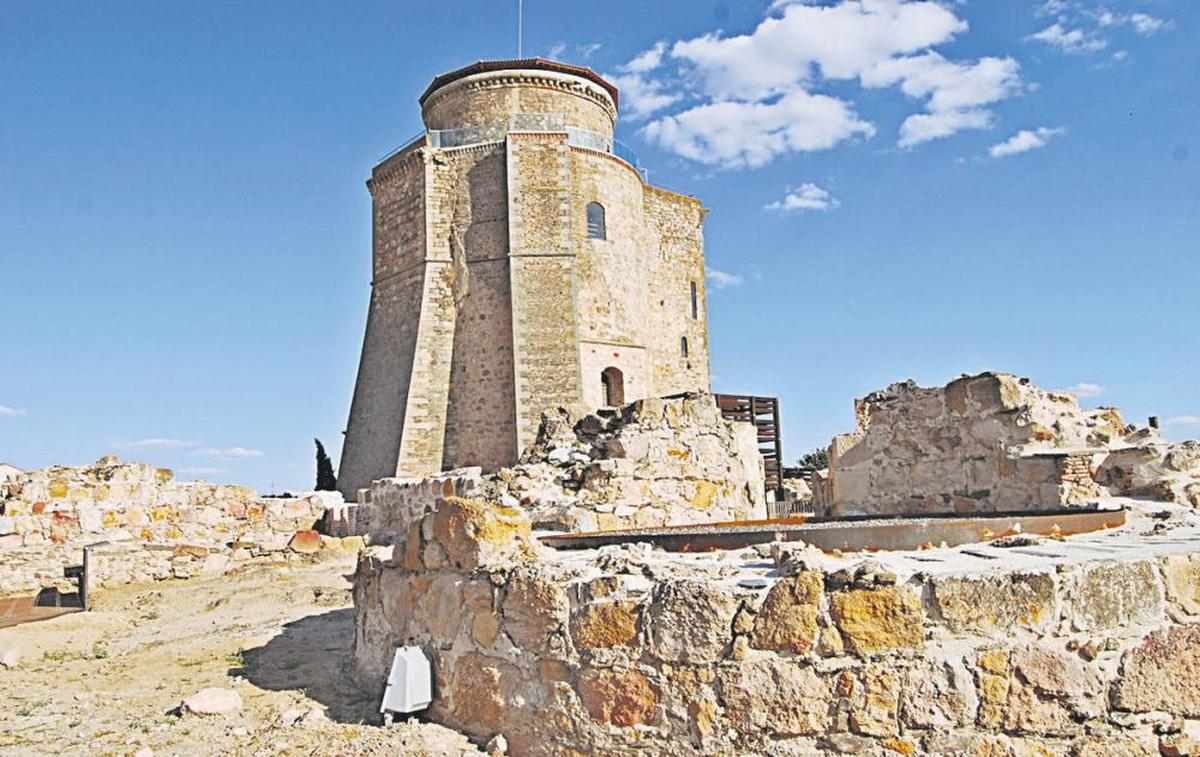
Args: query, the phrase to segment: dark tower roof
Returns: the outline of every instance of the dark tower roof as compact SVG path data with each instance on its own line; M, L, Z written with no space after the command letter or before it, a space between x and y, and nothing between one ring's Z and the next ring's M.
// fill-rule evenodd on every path
M542 70L573 75L590 80L604 89L611 97L615 106L619 107L617 87L603 78L590 68L571 65L541 58L480 61L450 72L439 75L432 82L418 100L423 106L427 98L435 91L446 85L463 78L480 73L503 70Z

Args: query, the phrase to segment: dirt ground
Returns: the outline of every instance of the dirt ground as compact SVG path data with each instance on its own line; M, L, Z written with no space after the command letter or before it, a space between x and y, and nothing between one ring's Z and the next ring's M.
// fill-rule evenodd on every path
M230 754L235 755L300 754L337 755L456 755L480 753L463 735L434 724L406 721L385 729L378 724L377 701L358 690L350 678L353 625L349 576L355 567L353 554L301 567L257 568L242 575L211 580L174 581L95 592L93 611L0 629L0 659L14 667L0 666L0 754L186 755ZM178 714L181 701L201 689L215 686L238 691L245 705L241 713L223 718ZM287 722L315 707L324 712L301 724Z

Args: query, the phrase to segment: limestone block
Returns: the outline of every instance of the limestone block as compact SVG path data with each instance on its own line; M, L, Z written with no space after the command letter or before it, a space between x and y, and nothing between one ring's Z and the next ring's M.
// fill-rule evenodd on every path
M590 670L580 677L579 690L581 701L591 717L598 723L627 727L654 722L659 700L659 694L647 678L636 671Z
M442 502L435 513L432 526L434 535L452 564L461 569L471 571L487 566L509 567L513 564L528 561L532 554L530 521L521 511L497 505L491 505L451 496Z
M884 651L919 646L924 640L923 615L919 598L912 592L901 586L889 586L876 589L838 592L831 595L831 614L849 649L857 655L864 656Z
M901 722L908 728L943 730L968 724L975 719L978 703L974 682L960 658L941 659L933 658L922 661L905 671L901 690L900 713Z
M1200 614L1200 555L1192 554L1190 555L1169 555L1162 558L1160 563L1166 596L1169 601L1190 615Z
M1034 630L1043 629L1054 620L1056 595L1053 575L1047 572L1021 572L937 577L931 583L933 600L942 620L953 633L1006 633L1015 628Z
M1104 713L1103 684L1098 675L1077 656L1043 645L1030 645L1013 650L1010 660L1013 675L1010 682L1005 728L1015 731L1051 735L1067 735L1077 730L1076 721L1098 717Z
M732 639L732 620L738 608L738 601L728 589L702 580L683 579L663 582L656 587L647 614L647 624L651 631L650 644L652 653L661 660L673 662L710 663L721 658Z
M900 679L896 672L885 667L876 665L865 668L859 674L854 694L851 698L849 714L849 725L854 732L870 736L883 737L896 735L898 731L898 718Z
M630 645L635 641L638 634L639 606L633 602L625 600L592 602L585 605L576 612L572 624L572 635L577 646L581 648L605 648Z
M536 651L546 650L552 636L566 627L569 613L569 601L561 585L551 578L529 570L517 570L510 578L502 605L505 631L517 646Z
M733 727L744 733L767 733L781 737L808 735L823 732L832 723L829 712L832 693L829 686L811 667L772 656L759 659L748 660L730 668L721 668L718 679L727 717Z
M1200 718L1200 625L1184 625L1153 632L1147 635L1139 646L1126 653L1122 659L1121 672L1112 689L1112 703L1115 708L1139 712L1160 710L1190 718Z
M1153 623L1163 616L1163 591L1153 564L1148 561L1101 561L1087 564L1076 569L1071 575L1074 584L1070 594L1068 616L1076 630L1091 631L1115 629L1131 625Z
M755 619L750 637L750 645L756 648L780 651L785 650L801 654L812 650L817 631L817 621L823 590L823 574L819 571L802 571L796 575L780 580L769 591Z
M510 663L474 652L470 652L458 658L452 666L450 689L450 707L456 724L470 735L481 738L488 738L499 730L510 703L505 695L506 689L511 690L515 679L519 678L521 672Z

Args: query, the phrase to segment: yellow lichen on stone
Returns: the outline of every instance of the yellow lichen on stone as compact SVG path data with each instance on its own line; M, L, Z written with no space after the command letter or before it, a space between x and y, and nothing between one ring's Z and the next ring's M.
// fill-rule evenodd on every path
M671 447L667 451L667 456L682 460L690 459L691 455L691 451L687 449L683 449Z
M59 479L51 480L48 487L49 494L51 498L57 499L66 498L69 488L68 484L65 480Z
M166 468L156 468L155 473L155 479L158 484L165 484L170 483L173 479L173 470Z
M572 630L577 645L583 648L607 648L627 645L636 638L639 613L637 604L629 601L606 601L587 604L578 614Z
M700 510L709 510L719 490L718 485L710 481L703 481L697 481L695 491L690 501L691 506Z
M856 654L864 655L887 650L919 646L923 641L923 616L919 599L912 593L900 587L890 586L875 589L840 592L832 595L831 613L849 648Z

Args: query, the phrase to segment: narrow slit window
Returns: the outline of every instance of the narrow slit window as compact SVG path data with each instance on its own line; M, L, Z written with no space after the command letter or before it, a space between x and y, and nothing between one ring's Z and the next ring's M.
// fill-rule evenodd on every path
M588 204L586 213L587 217L587 229L589 238L602 240L606 239L606 228L605 211L604 206L597 202L593 202Z
M690 292L691 314L693 320L698 319L698 289L696 281L692 281L690 284Z
M680 345L681 355L685 358L689 356L689 346L687 337L683 336L680 341Z
M605 407L621 407L624 403L623 373L616 367L608 367L602 372L601 377L603 387Z

